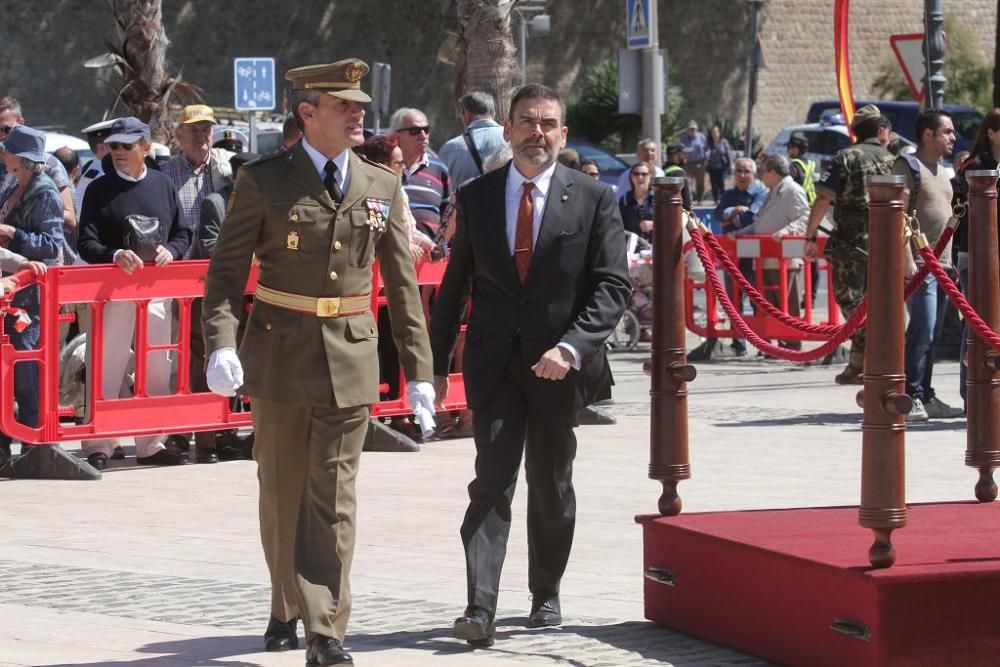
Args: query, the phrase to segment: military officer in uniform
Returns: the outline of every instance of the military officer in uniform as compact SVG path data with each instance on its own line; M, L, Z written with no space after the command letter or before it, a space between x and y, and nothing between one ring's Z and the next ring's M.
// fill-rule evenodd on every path
M857 143L841 150L835 155L830 168L816 185L816 198L812 206L806 232L806 255L813 258L817 255L816 239L817 231L831 203L835 204L834 217L836 227L827 244L825 254L832 266L834 296L844 316L849 317L865 297L869 203L865 180L867 176L891 174L894 157L886 148L891 131L891 124L875 105L866 105L856 112L851 125ZM852 345L848 365L835 379L836 384L863 384L865 330L861 329L851 336Z
M363 106L370 99L359 86L369 67L358 59L292 69L285 76L293 85L289 104L305 135L291 150L248 164L238 173L234 203L222 227L208 271L203 309L208 385L216 394L233 395L238 389L251 397L255 431L254 457L259 467L261 536L272 585L271 621L265 634L265 649L275 651L298 648L297 621L302 618L307 640L306 666L352 663L343 646L351 605L349 574L355 539L355 479L372 403L378 401L377 325L371 308L372 264L378 258L392 322L392 332L406 376L411 404L433 411L432 360L404 219L401 183L396 173L357 156L350 148L363 142ZM238 356L235 347L243 291L254 256L260 268L254 304Z

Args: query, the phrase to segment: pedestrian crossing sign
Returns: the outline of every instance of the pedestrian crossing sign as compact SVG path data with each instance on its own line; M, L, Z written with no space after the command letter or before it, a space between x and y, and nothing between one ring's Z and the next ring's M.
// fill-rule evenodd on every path
M625 0L627 16L626 28L627 32L627 48L634 49L653 48L657 42L656 9L657 0Z

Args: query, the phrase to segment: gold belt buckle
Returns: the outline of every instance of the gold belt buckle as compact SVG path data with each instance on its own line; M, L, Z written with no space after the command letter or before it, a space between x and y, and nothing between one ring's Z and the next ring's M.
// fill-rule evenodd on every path
M329 297L325 298L317 298L317 317L336 317L339 315L341 306L341 297Z

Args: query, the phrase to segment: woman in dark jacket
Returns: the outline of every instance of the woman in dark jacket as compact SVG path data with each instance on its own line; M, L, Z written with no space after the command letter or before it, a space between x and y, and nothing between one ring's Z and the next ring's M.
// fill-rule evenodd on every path
M714 203L718 203L725 188L724 181L732 166L731 148L729 142L722 135L721 127L717 124L710 129L707 145L707 170L709 175Z
M172 261L182 259L192 240L192 231L185 225L176 187L167 176L146 164L151 145L148 125L132 117L116 120L105 142L112 150L104 174L89 185L84 197L79 226L79 253L90 264L113 263L130 275L147 263L163 266ZM130 347L135 331L136 305L130 301L108 301L103 308L103 351L104 361L102 391L97 401L117 399L126 371ZM187 463L187 456L176 449L163 447L164 435L135 437L138 464L171 465ZM163 298L149 301L147 312L147 341L150 346L171 343L172 314L169 302ZM147 354L147 392L149 396L170 394L171 363L168 352L158 351ZM158 236L154 231L149 255L144 258L126 244L132 215L158 220ZM83 448L91 465L99 469L105 468L113 449L113 442L108 439L83 442Z
M630 189L619 202L620 211L625 230L636 234L648 241L652 240L653 222L653 191L651 186L654 168L651 163L642 161L637 163L631 167L629 177Z

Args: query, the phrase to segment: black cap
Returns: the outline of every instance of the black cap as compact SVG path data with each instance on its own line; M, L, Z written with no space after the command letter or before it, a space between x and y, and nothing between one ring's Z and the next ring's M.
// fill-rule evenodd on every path
M686 147L682 144L676 143L667 146L666 153L668 156L673 154L682 153L686 151Z

